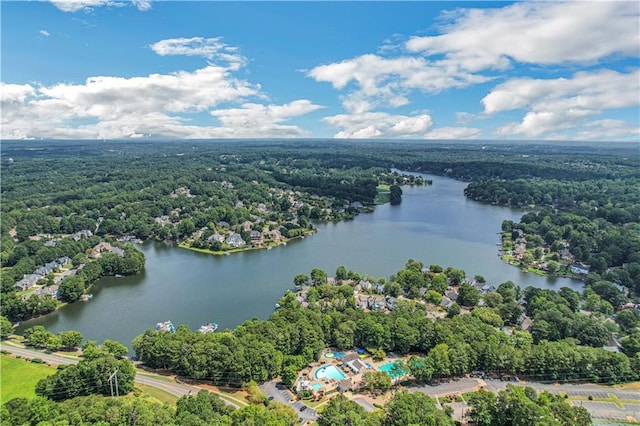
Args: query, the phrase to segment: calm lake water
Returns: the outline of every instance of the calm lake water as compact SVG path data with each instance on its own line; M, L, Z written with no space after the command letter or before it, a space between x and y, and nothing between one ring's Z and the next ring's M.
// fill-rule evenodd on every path
M315 235L273 249L218 256L196 253L163 243L148 242L138 247L146 254L146 272L140 276L102 279L91 288L94 298L88 302L75 302L52 314L23 323L18 331L37 324L45 325L49 331L79 330L86 339L101 341L107 338L117 340L129 346L132 339L160 321L171 320L176 326L185 324L194 329L207 322L217 322L221 329L232 328L253 317L266 319L283 293L293 286L293 277L299 273L307 273L318 266L332 276L339 265L360 273L388 277L401 269L408 259L464 269L468 276L483 275L493 285L510 280L523 287L530 286L557 289L566 286L581 291L582 282L563 278L548 278L524 272L501 261L497 254L502 220L518 221L523 212L501 207L483 204L466 199L463 194L465 183L442 177L424 175L434 181L432 186L403 188L403 203L399 206L379 205L373 213L360 215L351 221L321 224Z

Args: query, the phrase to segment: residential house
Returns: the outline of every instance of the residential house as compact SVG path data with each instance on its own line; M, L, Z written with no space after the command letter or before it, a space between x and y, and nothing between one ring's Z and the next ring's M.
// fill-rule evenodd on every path
M386 300L386 307L391 311L395 310L396 304L398 299L393 297L388 297Z
M62 256L64 257L61 257L56 261L59 265L63 266L71 263L72 261L72 259L67 256Z
M88 230L81 230L77 232L73 234L72 234L71 238L75 241L79 241L84 238L88 238L92 236L94 236L93 235L92 231Z
M479 288L481 294L487 294L496 290L494 286L487 284L483 285Z
M377 284L375 288L376 293L379 294L384 294L384 285L382 284Z
M376 295L378 296L371 296L369 299L369 308L373 310L382 310L386 305L386 301L384 297L380 295Z
M214 242L221 242L221 244L224 240L225 239L223 235L216 233L212 234L207 240L208 243L210 244Z
M241 235L237 233L233 232L235 233L232 233L227 237L225 241L229 246L234 247L241 247L245 245L246 244Z
M575 274L580 274L585 275L589 273L589 266L585 265L577 264L575 264L571 266L571 272Z
M36 284L39 279L45 278L41 275L33 274L25 274L21 280L17 282L16 282L15 286L19 291L23 291L28 289L32 287Z
M249 221L244 221L241 225L245 231L250 231L254 225L253 222Z
M360 286L363 291L367 291L371 290L373 286L371 282L367 281L360 281Z
M261 232L257 230L251 230L250 232L250 236L252 243L256 244L264 242L263 241L263 236Z
M116 247L112 246L109 242L102 242L93 247L89 256L91 258L99 258L104 253L113 253L123 258L125 253L123 249Z

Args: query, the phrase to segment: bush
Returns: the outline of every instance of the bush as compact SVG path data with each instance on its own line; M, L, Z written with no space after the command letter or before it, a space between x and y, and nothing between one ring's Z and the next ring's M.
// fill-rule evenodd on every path
M40 364L44 364L44 361L42 359L38 358L35 358L31 359L32 364L33 363Z

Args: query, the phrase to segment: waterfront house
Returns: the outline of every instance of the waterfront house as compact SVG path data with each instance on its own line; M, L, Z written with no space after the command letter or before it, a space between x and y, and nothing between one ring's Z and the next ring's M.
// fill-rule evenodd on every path
M263 239L262 233L260 231L256 230L251 230L249 234L250 234L250 236L252 243L262 243Z
M588 265L575 264L571 266L571 272L575 274L580 274L585 275L589 273L589 269L590 269Z
M33 274L25 274L21 280L17 282L16 281L15 287L16 287L18 291L23 291L28 289L32 287L36 284L39 279L45 278L41 275Z
M245 245L246 244L244 240L242 238L240 234L236 233L231 233L225 240L226 244L227 244L232 247L241 247Z

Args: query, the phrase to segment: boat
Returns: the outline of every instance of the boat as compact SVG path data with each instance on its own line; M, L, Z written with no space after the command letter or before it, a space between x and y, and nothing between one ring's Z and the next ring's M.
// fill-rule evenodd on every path
M80 296L80 300L83 301L87 301L93 298L93 294L84 294Z
M214 322L209 322L211 323L203 324L197 331L201 333L209 333L214 332L218 329L218 324Z
M164 331L171 332L171 333L175 332L175 328L171 321L168 320L164 322L160 322L156 324L155 329L158 331Z

